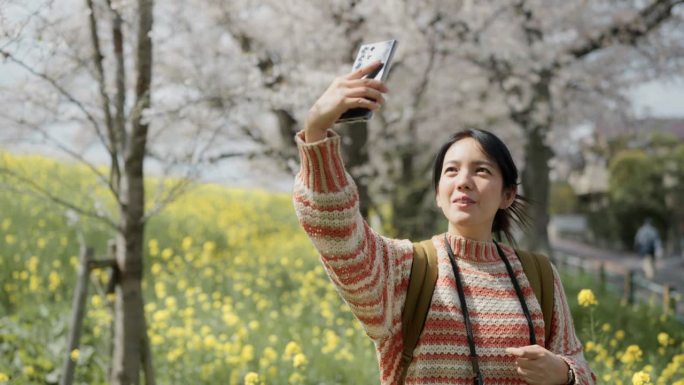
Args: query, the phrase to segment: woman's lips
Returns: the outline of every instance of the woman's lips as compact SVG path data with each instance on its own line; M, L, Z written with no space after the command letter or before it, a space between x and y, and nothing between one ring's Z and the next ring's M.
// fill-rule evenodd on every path
M459 197L454 199L450 202L459 210L463 209L467 209L473 206L476 202L473 200L465 196L461 196Z
M462 196L456 198L452 200L452 203L456 205L458 207L467 207L476 203L474 200L466 196Z

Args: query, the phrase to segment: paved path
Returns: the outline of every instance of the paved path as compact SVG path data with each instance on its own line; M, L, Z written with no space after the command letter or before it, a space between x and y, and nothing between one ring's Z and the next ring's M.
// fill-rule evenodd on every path
M615 271L624 272L630 269L636 270L637 274L643 275L642 266L642 260L636 253L621 251L610 250L592 246L576 241L564 239L552 239L551 242L554 249L558 251L586 259L593 260L602 261L606 263L606 268ZM653 281L660 284L666 284L673 285L678 292L684 295L684 258L678 257L669 257L656 260L656 274Z

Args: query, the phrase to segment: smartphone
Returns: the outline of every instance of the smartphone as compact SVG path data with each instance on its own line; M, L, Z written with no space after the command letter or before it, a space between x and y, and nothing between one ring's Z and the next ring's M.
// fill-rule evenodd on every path
M390 66L397 43L397 40L389 40L374 43L364 44L360 47L352 67L352 71L356 70L376 60L380 60L382 63L379 68L364 77L385 81L389 72ZM367 121L373 116L373 111L365 108L352 108L343 113L336 123L345 123L361 121Z

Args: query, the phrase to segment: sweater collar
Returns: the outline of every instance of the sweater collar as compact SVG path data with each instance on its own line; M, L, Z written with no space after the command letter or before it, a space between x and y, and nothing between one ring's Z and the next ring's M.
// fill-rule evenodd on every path
M491 262L500 261L500 257L496 245L493 241L479 241L470 239L457 235L446 233L446 237L452 248L454 255L457 259L461 259L476 262ZM444 245L444 234L438 236L440 244Z

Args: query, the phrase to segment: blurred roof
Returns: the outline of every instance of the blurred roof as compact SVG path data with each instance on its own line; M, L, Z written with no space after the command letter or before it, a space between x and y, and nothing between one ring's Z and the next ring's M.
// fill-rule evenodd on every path
M600 193L604 193L608 191L609 173L607 167L598 163L591 163L586 165L581 172L572 172L569 178L569 181L576 195L586 195Z
M628 134L640 134L653 133L657 132L662 133L670 133L675 135L680 138L684 139L684 118L647 118L627 121L625 120L603 120L597 121L594 127L594 131L601 136L608 138Z

